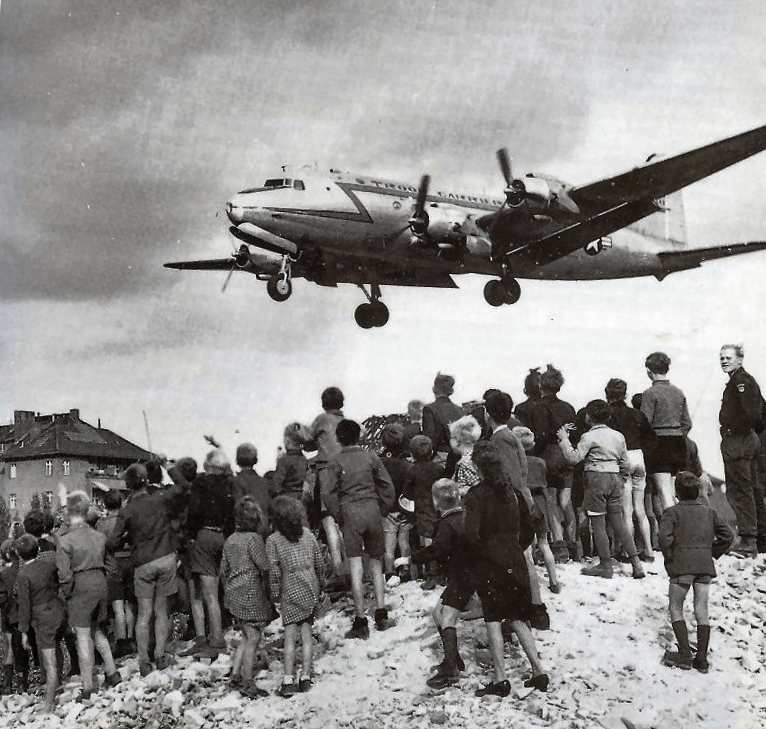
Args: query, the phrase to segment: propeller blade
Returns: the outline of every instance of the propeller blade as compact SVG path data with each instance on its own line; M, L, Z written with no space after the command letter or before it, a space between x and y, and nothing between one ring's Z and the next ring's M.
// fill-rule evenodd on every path
M494 243L496 230L500 216L507 203L506 199L501 206L495 214L490 227L489 232L490 241Z
M425 209L426 199L428 194L428 190L430 182L430 176L426 174L422 176L417 195L415 211L414 215L420 217L423 213Z
M508 154L507 148L504 147L497 150L497 158L507 187L510 186L513 180L511 160Z
M222 295L226 290L229 284L231 278L236 266L236 264L231 266L231 268L228 273L222 288L221 291Z

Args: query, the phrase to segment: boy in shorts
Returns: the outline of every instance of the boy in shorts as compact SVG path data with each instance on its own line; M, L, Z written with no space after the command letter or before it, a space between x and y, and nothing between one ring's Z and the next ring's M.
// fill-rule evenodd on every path
M708 608L709 583L716 574L713 560L725 553L733 541L734 533L726 522L700 498L700 480L690 472L681 471L676 476L675 493L679 503L665 510L660 523L659 538L669 579L669 609L672 626L678 645L678 651L666 651L662 660L663 665L677 667L688 670L692 667L705 674L708 670L707 653L710 635ZM694 611L697 624L697 651L694 657L689 642L683 607L690 586L694 593Z
M23 563L17 576L16 587L19 615L19 630L22 636L22 646L25 651L29 644L28 634L31 626L34 631L38 649L42 655L45 679L45 694L43 713L52 713L58 674L56 651L56 646L63 633L65 615L64 606L58 595L58 583L54 551L39 552L38 540L30 534L25 534L15 541L15 549Z
M174 548L171 520L185 506L187 491L183 485L177 484L167 489L151 491L146 469L141 463L129 466L124 475L125 485L133 492L130 500L119 512L112 532L108 539L108 549L115 551L122 549L126 543L130 545L134 568L133 577L138 609L135 626L135 634L141 675L145 676L153 670L148 654L150 622L154 615L155 664L158 671L170 666L171 658L164 653L169 631L167 601L169 596L177 593L176 572L176 554Z
M106 537L88 526L86 519L91 507L91 499L83 490L67 494L67 517L70 528L59 537L55 558L59 584L59 595L65 599L69 624L75 630L82 688L78 700L88 700L96 687L93 672L95 661L94 648L98 650L106 671L105 687L113 687L122 680L115 666L109 643L101 627L107 620L107 588L104 566Z
M413 554L413 562L424 563L436 560L447 581L447 585L432 613L444 647L444 659L436 668L436 674L426 681L428 686L435 689L441 689L458 682L460 672L466 668L459 654L456 629L460 613L465 610L476 589L470 545L465 536L465 512L462 506L457 482L443 477L432 485L432 497L434 506L440 515L433 543Z
M622 495L625 478L630 471L625 438L622 434L606 426L611 414L609 406L604 400L592 400L586 407L586 422L590 428L582 437L576 449L571 445L567 426L562 426L557 432L560 447L566 460L573 465L582 461L584 465L584 495L583 506L593 530L593 536L600 563L580 571L584 575L611 579L613 575L609 541L606 529L607 520L623 545L632 566L634 579L640 579L646 577L634 541L626 526L622 504Z
M384 584L382 560L386 550L382 519L392 507L395 499L395 491L391 478L377 455L365 450L358 444L361 430L357 422L345 419L338 422L336 436L342 451L330 460L322 495L326 507L340 524L350 568L352 597L354 602L355 616L351 630L346 633L346 638L369 638L369 630L364 612L363 591L363 553L369 557L369 568L373 581L376 604L375 621L377 630L384 630L390 626L384 600Z

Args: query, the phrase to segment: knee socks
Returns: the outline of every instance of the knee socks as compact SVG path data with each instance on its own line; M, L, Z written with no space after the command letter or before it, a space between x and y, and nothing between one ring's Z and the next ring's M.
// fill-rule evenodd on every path
M679 649L679 653L686 656L691 655L691 649L689 643L687 626L684 620L681 620L672 622L672 627Z

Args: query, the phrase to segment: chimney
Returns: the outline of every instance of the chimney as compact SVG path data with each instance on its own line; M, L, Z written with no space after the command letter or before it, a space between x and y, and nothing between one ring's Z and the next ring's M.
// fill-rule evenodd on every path
M14 410L14 430L13 434L14 438L14 443L18 442L33 426L35 419L35 413L31 411Z
M71 420L75 422L79 422L80 418L80 412L78 408L72 408L69 412Z

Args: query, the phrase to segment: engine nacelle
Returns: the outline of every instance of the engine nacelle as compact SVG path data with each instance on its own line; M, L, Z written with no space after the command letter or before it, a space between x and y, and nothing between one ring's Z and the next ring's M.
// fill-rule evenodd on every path
M244 242L239 248L237 252L233 254L234 261L237 267L241 269L247 268L251 261L251 256L249 248Z
M535 207L547 207L552 198L552 192L547 180L532 176L528 176L522 179L526 191L525 198Z

